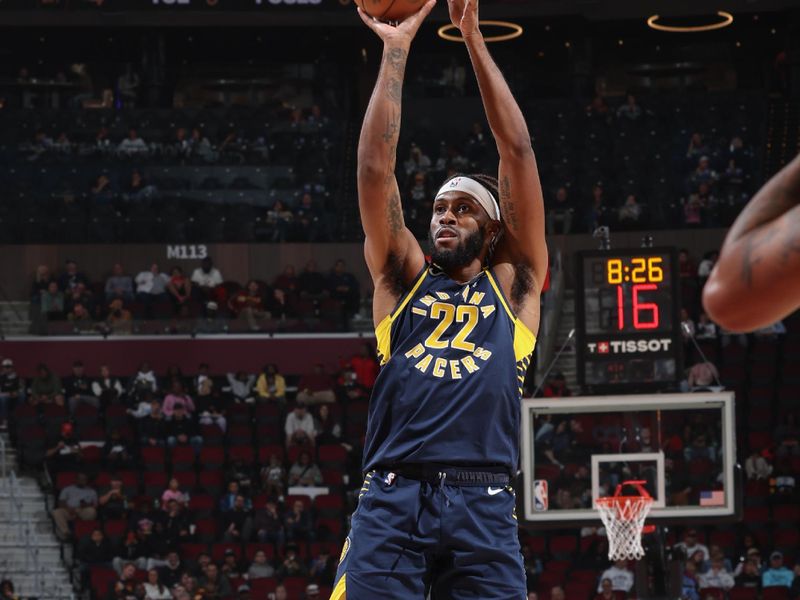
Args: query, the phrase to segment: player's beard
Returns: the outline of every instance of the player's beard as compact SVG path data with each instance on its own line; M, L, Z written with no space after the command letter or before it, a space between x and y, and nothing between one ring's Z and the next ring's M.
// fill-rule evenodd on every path
M464 241L459 243L455 249L445 249L437 248L432 233L429 231L429 237L432 262L446 272L455 269L465 267L474 261L480 254L484 246L485 236L482 228L469 235Z

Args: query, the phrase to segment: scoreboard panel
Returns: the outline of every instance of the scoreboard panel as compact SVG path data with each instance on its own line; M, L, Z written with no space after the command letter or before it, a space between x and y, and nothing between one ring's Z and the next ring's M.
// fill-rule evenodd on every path
M638 248L633 249L585 251L578 254L577 267L576 316L578 381L585 389L597 392L655 391L674 387L682 377L682 338L680 330L680 289L677 270L677 254L674 248Z

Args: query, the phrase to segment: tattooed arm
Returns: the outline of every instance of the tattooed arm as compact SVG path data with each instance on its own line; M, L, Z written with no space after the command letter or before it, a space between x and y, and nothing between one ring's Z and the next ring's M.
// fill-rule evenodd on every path
M800 307L800 154L791 163L764 185L739 216L726 237L719 259L703 291L703 304L710 317L725 328L735 331L750 331L772 324Z
M361 19L385 42L379 75L363 122L358 149L358 188L360 213L365 234L365 258L375 285L373 315L376 326L392 310L404 287L412 281L424 264L424 255L416 239L405 226L398 184L395 177L396 155L401 119L402 88L408 54L412 40L422 22L436 3L430 0L420 11L395 27L372 19L359 8Z

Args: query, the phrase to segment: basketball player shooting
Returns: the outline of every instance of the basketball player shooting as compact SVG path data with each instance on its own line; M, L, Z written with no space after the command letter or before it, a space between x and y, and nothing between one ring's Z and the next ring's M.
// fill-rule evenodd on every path
M384 42L382 65L362 128L358 157L359 206L366 236L365 256L375 287L373 311L381 370L371 398L363 464L366 475L338 571L332 600L433 599L523 600L527 594L518 538L512 477L518 467L522 384L534 347L539 321L539 296L547 265L542 191L525 119L480 34L477 0L448 0L450 18L465 40L500 157L498 179L484 175L460 175L446 181L433 199L429 235L432 261L428 264L419 243L405 226L395 169L404 74L411 43L421 23L433 7L432 1L397 26L381 23L360 12L362 19Z
M800 154L792 162L765 184L739 216L726 237L719 259L703 291L703 304L709 316L726 329L745 332L768 326L800 308Z

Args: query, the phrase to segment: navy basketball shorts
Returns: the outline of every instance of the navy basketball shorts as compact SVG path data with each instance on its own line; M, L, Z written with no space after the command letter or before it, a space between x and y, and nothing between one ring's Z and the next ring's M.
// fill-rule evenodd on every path
M426 600L430 596L431 600L522 600L526 598L526 581L519 544L514 492L505 475L504 486L473 482L465 484L443 477L432 480L407 477L385 470L367 473L357 508L352 517L351 529L342 552L331 600Z

